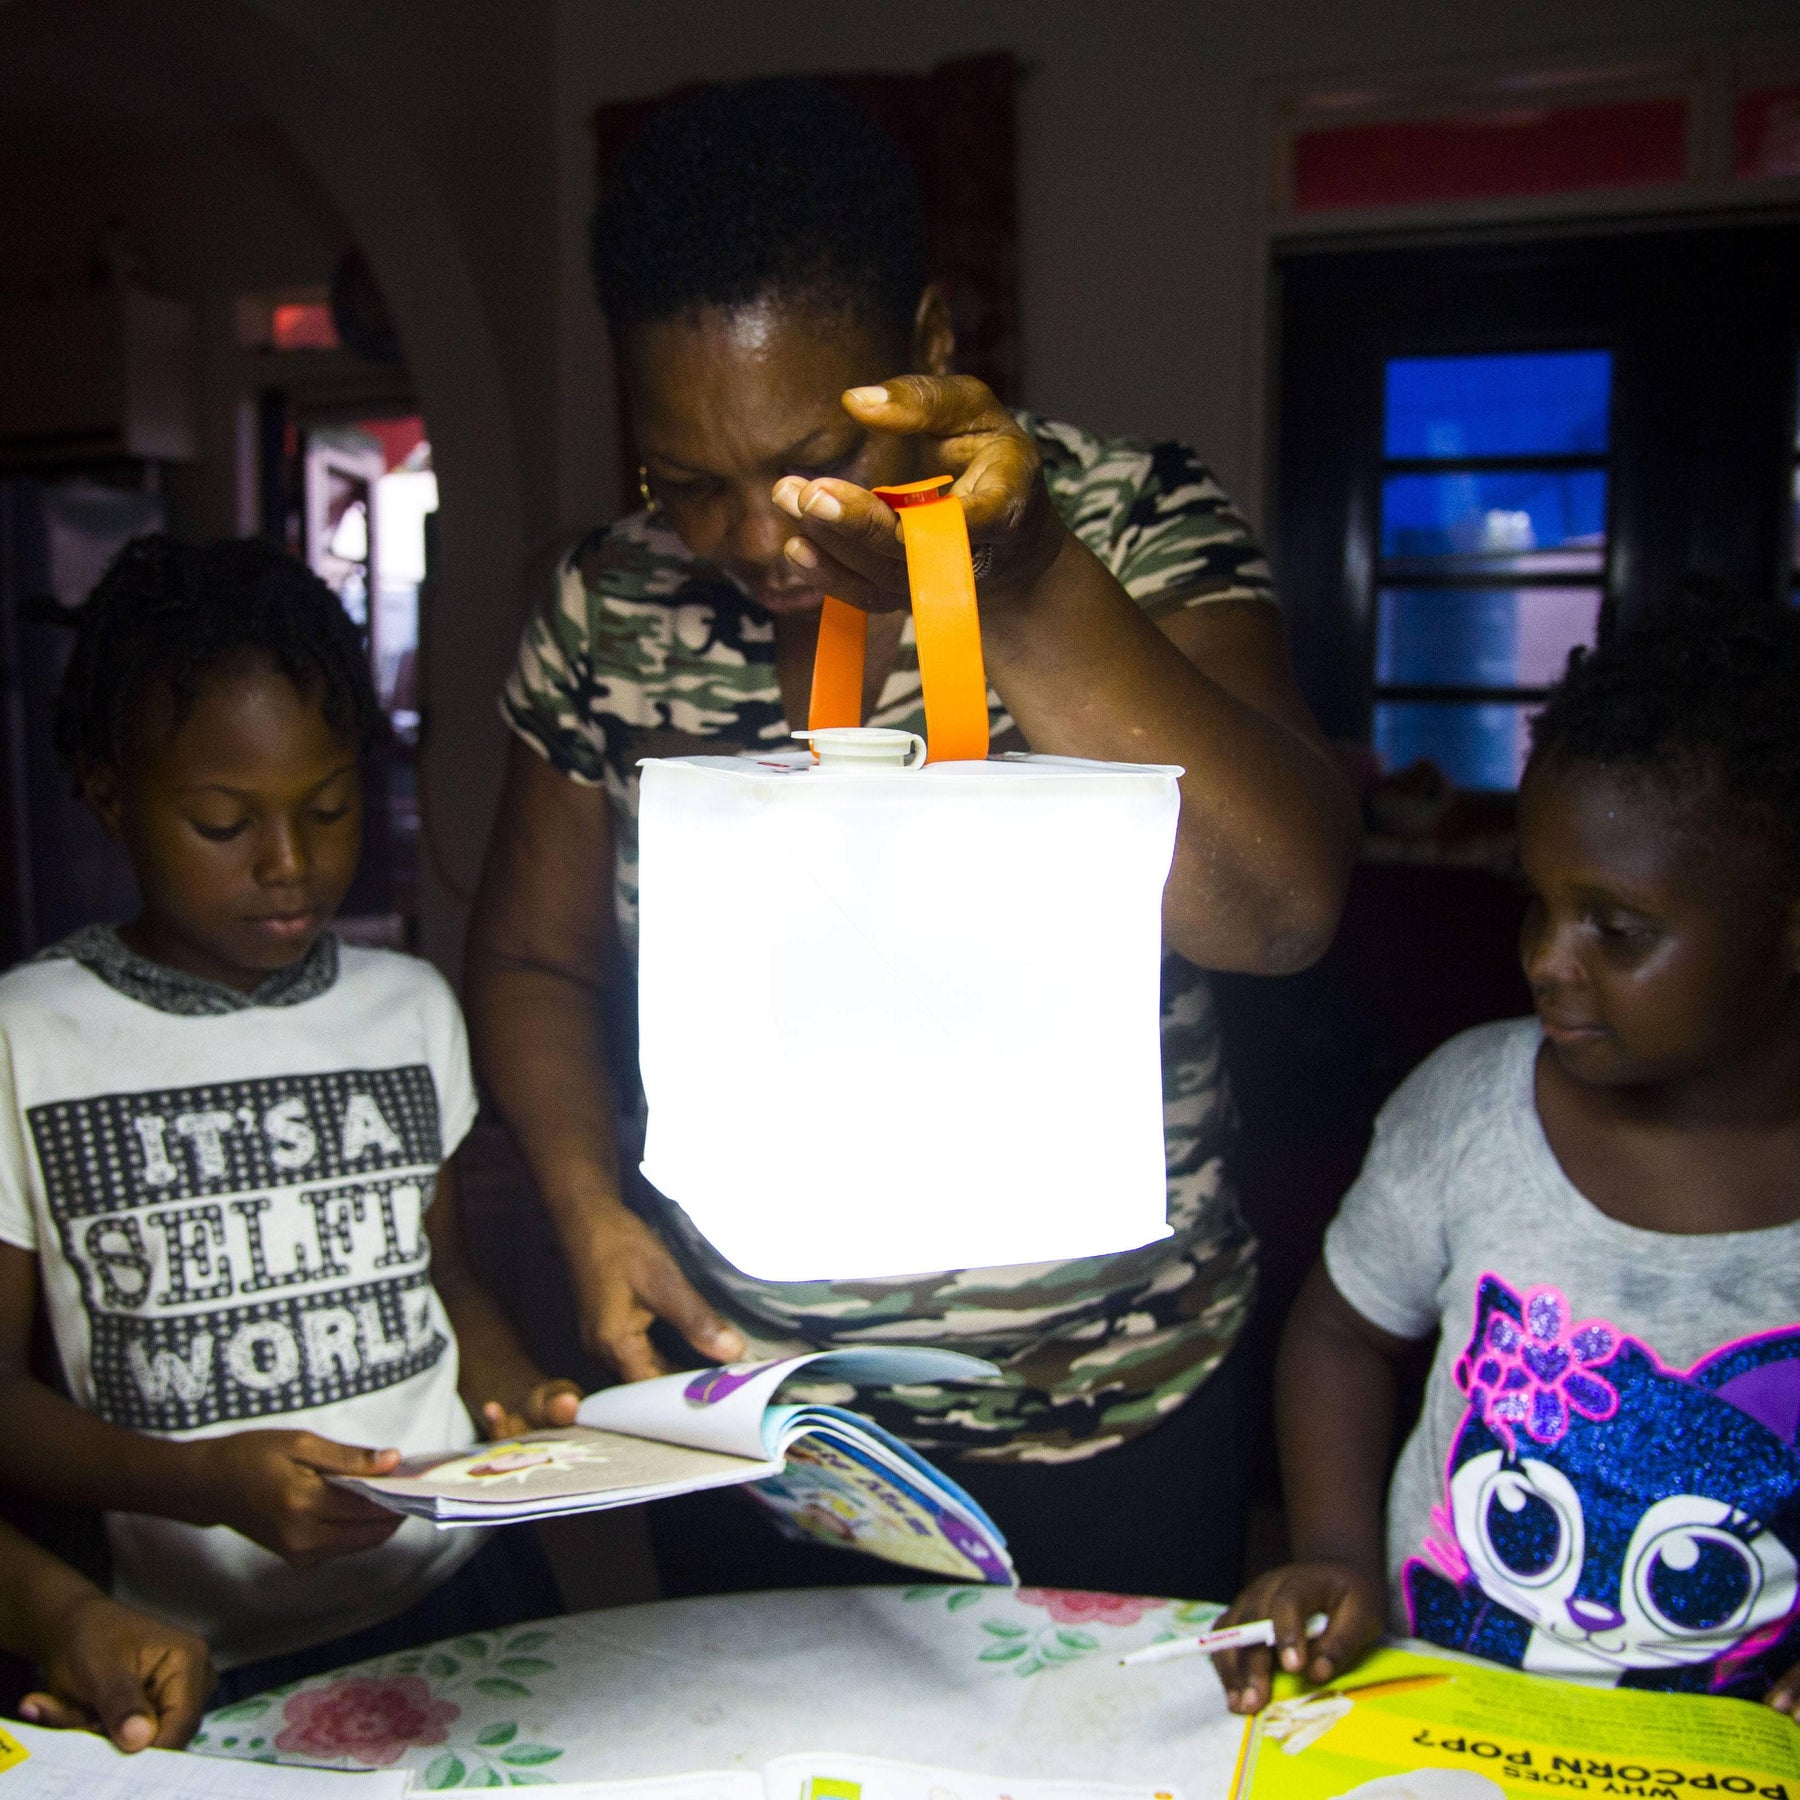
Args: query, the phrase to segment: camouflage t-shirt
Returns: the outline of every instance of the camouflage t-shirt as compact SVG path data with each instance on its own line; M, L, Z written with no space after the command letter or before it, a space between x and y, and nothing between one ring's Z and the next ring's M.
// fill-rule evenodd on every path
M1239 1215L1223 1166L1232 1119L1209 986L1205 974L1171 952L1164 960L1161 1013L1170 1237L1138 1250L1097 1258L882 1281L769 1283L726 1264L675 1205L657 1201L660 1225L687 1272L761 1351L885 1342L942 1344L992 1359L1006 1372L1003 1386L863 1390L856 1403L919 1448L981 1461L1068 1461L1102 1452L1155 1424L1194 1391L1232 1346L1254 1297L1254 1244ZM636 944L638 758L789 747L789 728L777 682L774 625L723 572L694 558L672 532L640 512L592 535L562 564L558 586L530 619L500 706L509 726L573 781L606 787L617 832L616 907L627 952ZM1222 600L1274 601L1269 572L1260 549L1212 476L1183 445L1102 440L1069 426L1020 414L1042 451L1048 491L1068 525L1152 619ZM911 620L868 723L922 732L925 727ZM990 693L994 735L1013 723Z

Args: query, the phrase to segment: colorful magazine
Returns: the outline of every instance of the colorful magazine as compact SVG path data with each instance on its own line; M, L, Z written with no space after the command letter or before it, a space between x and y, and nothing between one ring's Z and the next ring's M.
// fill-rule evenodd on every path
M340 1484L399 1512L428 1519L441 1528L504 1524L632 1504L711 1488L743 1484L787 1532L954 1579L1009 1585L1015 1578L1003 1535L974 1500L939 1470L870 1420L836 1405L776 1402L777 1390L795 1374L845 1384L991 1380L999 1373L992 1364L948 1350L885 1348L834 1351L709 1369L604 1389L583 1400L575 1427L531 1433L513 1440L409 1458L386 1478L341 1478Z
M1580 1795L1592 1800L1684 1800L1691 1794L1762 1800L1800 1800L1800 1728L1783 1713L1735 1698L1595 1686L1468 1661L1383 1649L1325 1688L1306 1688L1292 1676L1278 1675L1273 1700L1248 1728L1233 1800L1514 1800L1523 1795Z

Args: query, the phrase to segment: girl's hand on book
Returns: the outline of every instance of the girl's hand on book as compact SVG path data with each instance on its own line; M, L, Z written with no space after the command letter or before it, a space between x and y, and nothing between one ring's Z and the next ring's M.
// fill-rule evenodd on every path
M480 1423L486 1438L491 1441L519 1436L532 1431L567 1427L574 1424L581 1396L579 1387L570 1380L541 1380L516 1402L487 1401L480 1407Z
M403 1516L329 1482L330 1476L373 1477L390 1474L400 1460L400 1451L343 1445L305 1431L260 1430L200 1440L189 1445L199 1464L200 1491L208 1497L211 1522L227 1524L297 1567L305 1567L374 1547L390 1538Z
M1275 1650L1260 1646L1218 1654L1214 1659L1231 1711L1248 1714L1259 1711L1269 1700L1275 1658L1283 1670L1322 1684L1355 1662L1379 1638L1386 1614L1386 1593L1380 1578L1350 1563L1317 1561L1288 1564L1254 1580L1217 1622L1217 1628L1266 1617L1274 1623L1276 1638ZM1329 1619L1324 1633L1309 1642L1305 1635L1306 1621L1317 1613Z
M136 1752L152 1745L169 1749L184 1748L201 1721L205 1701L216 1682L206 1643L199 1638L93 1592L49 1623L39 1650L47 1689L27 1694L19 1704L19 1717L48 1728L93 1730L107 1736L122 1752Z
M1765 1704L1800 1721L1800 1661L1786 1671L1773 1685L1765 1697Z

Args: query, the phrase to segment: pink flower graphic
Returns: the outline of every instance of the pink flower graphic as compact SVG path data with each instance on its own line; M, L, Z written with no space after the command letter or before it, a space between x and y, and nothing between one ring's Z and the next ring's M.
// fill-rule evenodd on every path
M303 1691L289 1698L284 1708L284 1728L273 1741L277 1750L324 1759L344 1756L370 1767L393 1765L409 1747L438 1745L446 1741L448 1725L458 1717L461 1709L454 1703L433 1697L428 1682L415 1674L381 1679L351 1677L336 1679L323 1688Z
M1540 1285L1524 1294L1519 1322L1498 1310L1489 1317L1483 1337L1460 1362L1456 1376L1486 1424L1515 1453L1520 1429L1540 1444L1555 1444L1568 1432L1571 1412L1593 1421L1610 1418L1618 1408L1618 1396L1611 1383L1594 1371L1616 1353L1620 1339L1615 1328L1600 1320L1572 1322L1567 1299L1553 1287Z
M1054 1622L1067 1625L1097 1623L1122 1628L1131 1626L1165 1603L1158 1599L1117 1595L1111 1593L1027 1587L1016 1589L1016 1597L1022 1604L1046 1608Z

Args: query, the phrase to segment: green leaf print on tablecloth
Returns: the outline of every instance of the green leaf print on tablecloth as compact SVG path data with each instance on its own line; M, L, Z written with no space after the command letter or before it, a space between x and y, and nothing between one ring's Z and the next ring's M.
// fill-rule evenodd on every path
M1109 1632L1130 1629L1157 1612L1167 1614L1167 1626L1153 1642L1201 1629L1224 1609L1211 1602L1181 1602L1072 1590L1024 1587L1013 1590L922 1583L905 1589L904 1600L929 1603L941 1600L953 1615L993 1600L1003 1616L980 1619L975 1660L1026 1678L1116 1647ZM1049 1617L1043 1624L1018 1616L1019 1608L1042 1609Z

